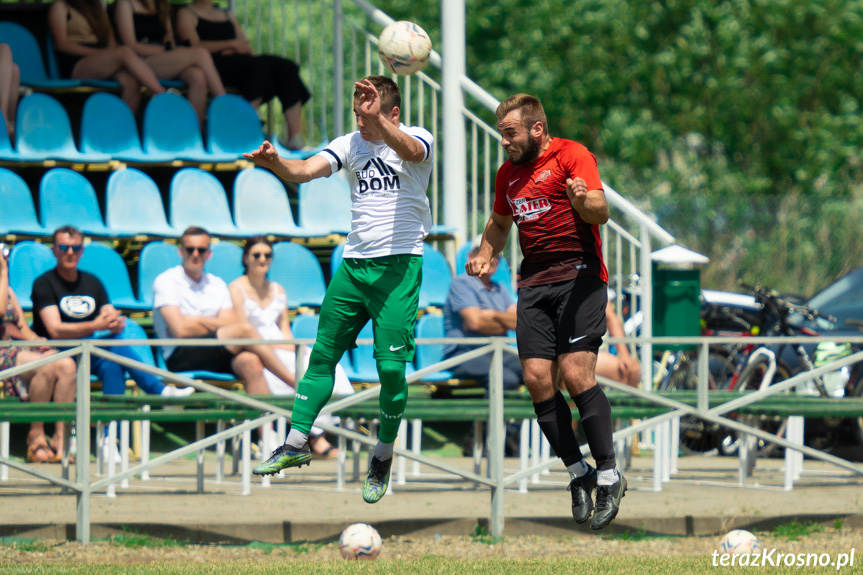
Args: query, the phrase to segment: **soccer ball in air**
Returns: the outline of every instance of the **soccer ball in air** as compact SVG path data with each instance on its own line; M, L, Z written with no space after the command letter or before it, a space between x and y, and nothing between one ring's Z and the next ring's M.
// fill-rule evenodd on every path
M398 21L387 26L380 34L378 47L380 59L386 69L398 75L410 75L422 70L428 63L432 47L428 34L419 26L409 21Z
M749 531L737 529L729 532L721 539L719 546L719 551L722 555L741 554L760 553L762 549L759 541L755 535Z
M362 523L359 523L348 526L342 533L340 537L339 544L341 555L346 559L375 559L380 552L382 545L382 541L380 536L376 529L367 524Z

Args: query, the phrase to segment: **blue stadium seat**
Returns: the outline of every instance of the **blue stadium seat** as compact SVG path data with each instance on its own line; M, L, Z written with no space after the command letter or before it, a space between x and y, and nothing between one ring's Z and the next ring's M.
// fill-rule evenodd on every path
M197 168L186 168L177 172L171 180L170 189L170 223L176 230L182 230L190 226L201 226L214 235L236 237L245 235L234 226L228 204L226 192L220 182L211 174Z
M493 280L498 282L507 288L514 300L518 297L512 287L512 280L511 269L506 259L501 256L497 271L492 277ZM468 255L470 251L470 243L466 243L456 252L456 276L465 272L465 266L468 260Z
M199 162L229 162L237 159L235 155L219 154L210 154L204 149L198 117L190 103L184 97L171 93L163 93L151 99L145 110L143 124L143 151L155 161L189 160Z
M255 168L240 170L234 182L233 196L234 218L237 228L246 235L262 234L293 237L303 235L295 224L287 193L283 184L270 170Z
M42 53L37 40L28 29L14 22L2 21L0 25L0 42L8 44L12 50L14 60L20 70L20 81L23 86L39 89L65 89L74 88L82 85L81 80L67 79L53 79L48 77L42 58Z
M73 225L86 234L107 237L111 236L110 230L104 225L94 188L83 175L65 168L55 168L44 174L40 183L39 202L42 226L51 231L65 225Z
M283 286L287 294L289 307L294 308L301 306L320 306L324 298L326 287L322 269L318 260L309 249L299 244L285 241L276 243L273 247L274 255L269 277Z
M330 261L330 278L334 277L338 269L342 262L343 258L343 253L345 248L346 242L342 242L335 247L332 253Z
M146 244L140 253L138 267L138 300L152 309L153 301L153 284L157 276L166 270L182 263L181 257L177 246L163 242L158 241Z
M423 276L419 300L420 310L431 306L444 307L452 278L452 271L444 255L427 242L424 246L423 265Z
M260 118L257 112L245 98L235 94L226 94L212 100L209 105L207 121L208 143L207 148L210 153L231 155L238 159L242 158L242 154L257 149L265 139Z
M353 370L347 370L348 376L352 381L365 382L378 382L380 381L376 365L376 361L373 355L374 351L374 344L359 344L356 348L352 350L353 362L352 360ZM373 339L373 325L371 319L361 330L356 339ZM412 374L415 370L413 364L409 362L406 365L406 375Z
M110 302L117 308L138 311L149 310L150 306L140 302L134 297L127 266L122 257L110 246L100 243L93 242L85 246L79 265L79 269L93 274L99 278L106 289Z
M143 235L165 237L178 237L181 232L173 228L167 223L161 194L155 182L147 175L133 168L124 168L113 172L108 180L106 188L106 225L114 236L125 237Z
M97 163L106 162L112 159L107 154L91 153L81 153L76 148L69 118L63 106L51 96L39 93L34 93L20 100L16 124L17 150L20 161L34 161L55 160Z
M131 110L125 102L116 95L105 92L97 92L88 98L83 108L81 123L81 152L107 155L114 159L132 162L150 162L150 158L142 151L136 120Z
M297 314L291 324L291 331L294 338L301 339L315 339L317 335L317 330L320 316L316 314ZM351 373L353 369L350 363L350 354L346 351L338 363L345 369L347 373Z
M311 235L347 234L351 228L351 209L352 205L350 185L343 175L336 173L327 178L320 178L298 185L298 225L304 233Z
M31 191L22 178L8 169L0 168L0 205L4 206L0 212L0 234L13 234L37 236L43 236L50 233L39 222L37 218ZM5 133L5 130L0 129L0 133Z
M228 242L220 242L211 244L211 258L206 262L205 269L207 272L211 273L225 281L225 283L229 283L244 274L244 269L242 263L242 258L243 248L235 244Z
M425 314L418 319L416 329L416 338L440 338L445 337L443 314ZM415 351L414 362L416 369L420 370L443 360L443 344L418 344ZM446 381L453 378L453 374L448 370L442 370L423 377L421 381Z
M17 242L11 251L9 262L10 285L16 294L23 309L28 310L32 309L31 293L34 280L42 274L56 266L56 260L51 249L45 245L29 241Z

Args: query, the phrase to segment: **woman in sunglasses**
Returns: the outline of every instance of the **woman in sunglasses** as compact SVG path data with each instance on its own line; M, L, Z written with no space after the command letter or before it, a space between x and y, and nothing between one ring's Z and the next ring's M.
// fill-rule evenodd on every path
M293 339L287 308L287 295L283 286L268 279L267 275L271 267L273 255L272 243L265 236L254 236L245 242L242 260L246 273L232 282L229 286L237 317L244 318L255 328L263 339L270 340ZM321 427L313 427L309 443L312 453L323 458L335 458L338 454L337 449L328 442ZM274 395L293 395L296 391L266 369L264 373L270 392ZM276 346L276 354L288 370L296 373L296 351L293 345ZM343 368L337 365L334 395L350 395L354 390ZM316 419L316 423L337 424L339 420L335 416L323 414ZM269 453L276 446L263 446L263 454ZM303 360L307 367L309 358L309 350L305 352Z

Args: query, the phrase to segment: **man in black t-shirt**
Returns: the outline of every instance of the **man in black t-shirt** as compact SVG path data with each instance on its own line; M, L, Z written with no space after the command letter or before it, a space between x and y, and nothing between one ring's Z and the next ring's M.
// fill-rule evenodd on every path
M82 231L70 226L63 226L53 233L53 252L57 260L57 266L37 278L34 282L32 293L34 323L33 329L38 335L52 339L80 339L114 337L123 332L125 327L125 317L114 308L101 281L94 275L77 269L84 248ZM126 372L145 393L168 395L186 395L193 392L194 388L179 389L166 386L154 375L131 368L126 368L116 363L97 356L91 356L91 371L102 380L104 394L125 394ZM142 358L129 346L117 346L109 348L112 353L138 361Z

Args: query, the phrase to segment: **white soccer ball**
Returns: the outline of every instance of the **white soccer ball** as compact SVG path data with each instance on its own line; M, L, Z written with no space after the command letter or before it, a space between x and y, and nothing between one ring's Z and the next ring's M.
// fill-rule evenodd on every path
M754 534L745 530L738 529L728 532L721 540L719 546L719 552L723 555L761 553L762 549L759 541Z
M387 26L380 34L378 47L379 57L386 69L398 75L411 75L423 69L428 63L432 47L428 34L417 24L407 21L398 21Z
M376 529L367 524L362 523L359 523L348 526L342 533L340 537L339 544L341 555L346 559L375 559L380 552L382 545L382 541L380 536Z

